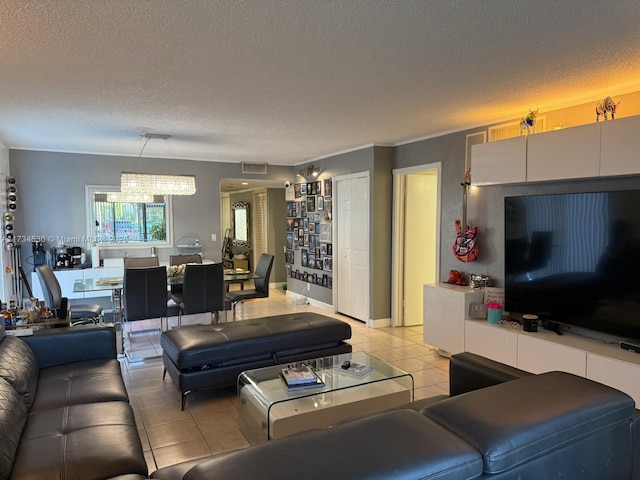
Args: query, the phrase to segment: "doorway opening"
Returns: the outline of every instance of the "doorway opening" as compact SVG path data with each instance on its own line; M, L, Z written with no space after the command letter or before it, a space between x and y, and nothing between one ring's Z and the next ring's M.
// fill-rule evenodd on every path
M394 182L392 284L392 326L408 326L423 325L423 288L425 284L435 283L440 276L439 268L440 263L441 173L441 162L407 168L393 170Z

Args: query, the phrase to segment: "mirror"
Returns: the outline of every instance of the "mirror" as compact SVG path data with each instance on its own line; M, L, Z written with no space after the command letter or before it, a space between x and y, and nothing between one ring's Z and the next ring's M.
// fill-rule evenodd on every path
M248 213L249 204L244 202L233 203L234 236L234 239L240 241L249 242L249 211Z

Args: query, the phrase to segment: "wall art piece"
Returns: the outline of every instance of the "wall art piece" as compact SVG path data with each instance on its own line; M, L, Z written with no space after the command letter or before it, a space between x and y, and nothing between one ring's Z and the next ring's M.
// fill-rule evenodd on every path
M331 221L332 219L332 201L329 197L329 199L324 198L324 220L327 221Z
M294 187L294 194L295 198L300 198L302 195L301 188L302 184L295 184Z
M324 197L322 196L318 196L317 199L317 211L323 211L324 209Z
M332 257L328 257L328 256L323 258L323 270L328 271L332 271Z
M290 265L294 264L294 252L288 250L286 253L286 264Z
M327 197L331 197L332 195L332 179L330 178L324 180L324 196Z
M307 194L307 190L308 184L306 183L302 183L300 187L301 193L302 195L306 195Z
M293 250L293 245L294 239L293 232L287 232L286 237L286 249L289 250Z
M314 196L307 196L307 213L316 211L316 197Z
M320 241L324 243L330 243L331 241L331 224L320 224Z

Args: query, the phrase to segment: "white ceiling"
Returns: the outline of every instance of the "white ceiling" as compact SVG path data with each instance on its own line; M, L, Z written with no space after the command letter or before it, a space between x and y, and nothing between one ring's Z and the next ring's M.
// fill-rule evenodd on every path
M391 145L487 123L520 117L534 107L542 111L640 90L640 0L273 0L0 0L0 138L9 148L138 156L142 147L141 132L172 134L171 146L177 158L230 162L244 161L291 165L371 144ZM173 157L165 141L154 140L145 148L145 157Z

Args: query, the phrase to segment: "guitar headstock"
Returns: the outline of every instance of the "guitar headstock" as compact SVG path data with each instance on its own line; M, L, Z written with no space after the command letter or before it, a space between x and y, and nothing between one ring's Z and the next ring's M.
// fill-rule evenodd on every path
M467 168L465 172L464 179L462 183L460 184L463 186L469 186L471 183L471 177L470 168Z

